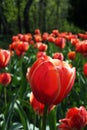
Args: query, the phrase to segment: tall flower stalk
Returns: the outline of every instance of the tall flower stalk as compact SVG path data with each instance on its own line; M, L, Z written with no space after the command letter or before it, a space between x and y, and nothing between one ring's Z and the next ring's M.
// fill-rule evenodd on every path
M44 112L42 120L42 130L46 130L46 126L47 116L48 107L49 106L45 105Z

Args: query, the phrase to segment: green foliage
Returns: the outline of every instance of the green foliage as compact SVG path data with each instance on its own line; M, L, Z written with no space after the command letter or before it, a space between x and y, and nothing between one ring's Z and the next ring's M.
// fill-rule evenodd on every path
M62 25L66 19L67 17L67 15L69 4L68 0L64 1L64 0L59 1L59 0L54 1L50 0L45 0L45 6L43 0L42 2L42 6L41 8L40 1L38 0L34 0L30 8L29 13L29 21L28 21L31 28L30 27L30 32L33 32L35 28L39 28L42 32L44 30L44 26L46 27L45 31L49 31L48 32L52 30L53 29L57 28L57 29L62 27ZM21 21L21 25L22 33L24 33L24 9L27 1L23 0L19 1L21 0L18 0L14 1L16 0L9 1L11 0L7 0L3 2L1 2L1 5L3 9L3 14L1 15L4 15L7 22L8 22L7 26L9 27L13 34L15 34L19 33L19 28L18 24L19 20L18 19L18 15L20 15ZM2 33L3 31L3 26L2 28ZM44 13L45 10L45 15ZM45 22L44 20L45 18ZM1 25L2 27L2 24Z
M71 32L75 34L76 33L83 32L85 31L76 26L72 23L70 23L66 20L64 20L61 27L58 29L61 31Z

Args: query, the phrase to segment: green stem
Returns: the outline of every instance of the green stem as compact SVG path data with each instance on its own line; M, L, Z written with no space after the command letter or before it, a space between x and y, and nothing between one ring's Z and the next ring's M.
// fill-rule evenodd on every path
M42 129L40 130L46 130L46 122L47 116L48 106L45 105L43 117L42 122Z
M41 130L42 124L42 116L40 116L39 119L39 130Z
M6 87L4 87L4 93L5 103L5 107L7 104L7 94Z

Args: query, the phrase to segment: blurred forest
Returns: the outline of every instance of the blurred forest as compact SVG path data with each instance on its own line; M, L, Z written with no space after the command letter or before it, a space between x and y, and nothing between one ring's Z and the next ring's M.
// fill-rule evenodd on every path
M58 29L61 31L71 31L74 33L75 33L81 30L87 30L87 6L87 0L48 0L0 0L0 35L13 35L19 33L25 33L32 32L35 30L33 29L39 28L41 31L42 32L48 31L49 32L53 29Z

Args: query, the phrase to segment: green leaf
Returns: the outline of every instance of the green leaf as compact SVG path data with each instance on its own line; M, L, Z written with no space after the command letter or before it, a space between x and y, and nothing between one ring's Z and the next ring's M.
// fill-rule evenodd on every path
M18 100L15 105L15 109L18 114L19 114L21 121L21 122L23 126L24 130L29 130L29 121L25 112L22 107L20 103L18 103Z
M17 122L15 122L15 124L14 122L9 130L18 130L22 129L23 130L23 127L21 123Z

